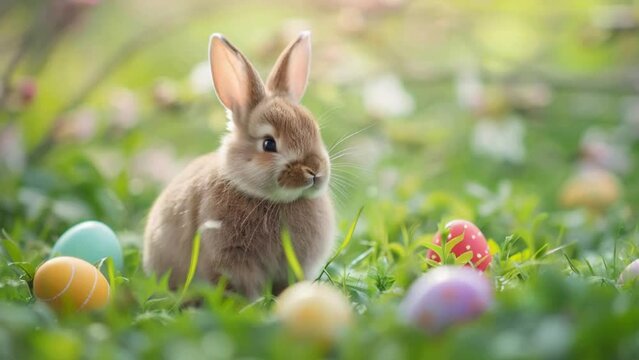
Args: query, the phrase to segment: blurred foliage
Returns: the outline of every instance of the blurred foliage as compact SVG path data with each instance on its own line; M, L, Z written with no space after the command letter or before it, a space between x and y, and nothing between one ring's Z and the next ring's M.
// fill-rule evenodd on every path
M322 358L561 358L637 358L639 354L639 289L616 284L619 273L638 255L639 168L639 2L593 0L541 1L395 0L239 1L5 0L0 3L0 224L3 252L0 267L0 358ZM357 322L332 349L290 339L272 318L270 293L253 303L223 292L223 287L194 282L183 296L204 299L200 308L180 308L182 298L167 290L167 280L145 275L140 268L141 235L147 210L163 186L193 157L215 149L225 128L224 112L213 94L207 62L207 40L212 32L222 32L252 60L263 76L287 42L301 29L313 30L312 78L303 103L316 115L335 160L332 189L339 212L340 240L347 244L327 266L319 280L333 283L347 293L358 315ZM439 223L458 218L472 220L489 239L494 258L489 274L497 290L495 307L476 322L457 326L438 336L429 336L398 321L396 309L408 285L428 267L424 257ZM114 299L104 312L58 317L31 296L32 274L67 227L86 219L102 220L117 232L125 249L125 270L112 278ZM364 210L352 232L352 225L361 206Z

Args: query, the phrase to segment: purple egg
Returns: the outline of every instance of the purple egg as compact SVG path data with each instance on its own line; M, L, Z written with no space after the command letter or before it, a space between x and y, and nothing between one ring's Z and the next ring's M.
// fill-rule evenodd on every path
M434 333L442 330L449 325L470 320L477 317L488 309L493 301L493 290L490 281L481 273L471 268L450 266L441 266L427 272L412 285L400 306L400 310L404 320L425 330Z
M618 282L623 285L624 284L631 281L639 281L639 280L636 279L639 277L639 258L631 263L624 269L620 275Z

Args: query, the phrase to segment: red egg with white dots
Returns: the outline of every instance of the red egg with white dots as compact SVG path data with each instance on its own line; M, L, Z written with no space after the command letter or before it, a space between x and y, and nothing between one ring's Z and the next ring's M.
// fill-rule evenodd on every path
M471 222L464 220L453 220L444 226L449 230L448 241L452 240L463 235L463 240L453 247L451 251L457 258L468 251L472 252L472 257L470 261L478 270L483 271L488 267L492 259L486 239L482 232ZM437 262L441 262L439 255L432 250L427 251L427 258ZM441 233L437 232L434 239L435 245L441 245ZM465 266L471 266L469 263Z

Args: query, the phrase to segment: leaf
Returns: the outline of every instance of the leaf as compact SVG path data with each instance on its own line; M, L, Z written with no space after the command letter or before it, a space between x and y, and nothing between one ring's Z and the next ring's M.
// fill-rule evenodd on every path
M1 243L3 249L5 253L9 258L11 262L15 262L16 263L25 261L24 260L21 250L17 244L11 239L7 233L3 229L3 238Z
M151 298L146 301L145 300L144 307L146 309L161 309L170 306L170 305L174 299L170 296L162 296L164 297Z
M516 253L510 256L508 259L509 262L523 262L531 258L531 251L528 247L524 250Z
M442 247L432 242L428 242L426 241L422 243L424 244L423 245L434 252L441 258L442 258Z
M35 272L35 268L32 263L26 262L13 262L8 264L11 267L17 268L22 271L24 276L26 276L26 281L30 281L33 279Z
M428 267L436 267L441 265L440 263L435 261L431 259L425 258L424 261L426 263L430 266Z
M493 255L497 254L501 251L500 247L498 243L491 239L489 239L487 243L488 243L489 251L491 255Z
M456 257L454 253L450 252L449 254L448 252L443 262L443 264L455 264L456 262Z
M288 263L297 281L300 281L304 279L304 274L301 266L295 254L290 235L289 230L283 227L282 234L282 241L285 255Z
M389 244L389 250L394 253L400 257L404 257L406 254L406 252L403 246L398 243L393 243Z
M455 264L458 265L463 265L468 263L472 260L473 254L473 252L472 251L468 251L459 255L455 260Z
M463 233L445 242L445 250L444 250L446 254L449 254L456 245L463 241L465 235ZM442 242L444 242L443 238L442 237Z
M512 235L506 236L503 246L503 248L505 255L506 259L510 258L511 251L512 251L515 244L520 238L519 235L515 234L510 234Z

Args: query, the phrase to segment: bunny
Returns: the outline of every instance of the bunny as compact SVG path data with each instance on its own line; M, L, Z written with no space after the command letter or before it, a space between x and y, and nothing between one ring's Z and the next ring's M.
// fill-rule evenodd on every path
M195 159L168 185L152 206L144 233L143 266L148 273L164 274L170 271L169 286L174 289L185 282L190 262L193 238L201 230L201 244L196 276L215 283L222 275L227 278L230 289L252 299L258 297L267 283L271 283L276 292L287 286L288 264L283 251L281 233L284 226L289 230L295 253L307 277L316 275L328 257L334 243L335 225L333 206L327 189L331 173L330 158L321 138L319 127L310 112L300 105L309 77L311 51L310 32L303 32L280 55L265 85L254 68L244 55L220 34L213 34L210 39L209 56L213 81L217 97L227 111L228 130L217 151Z

